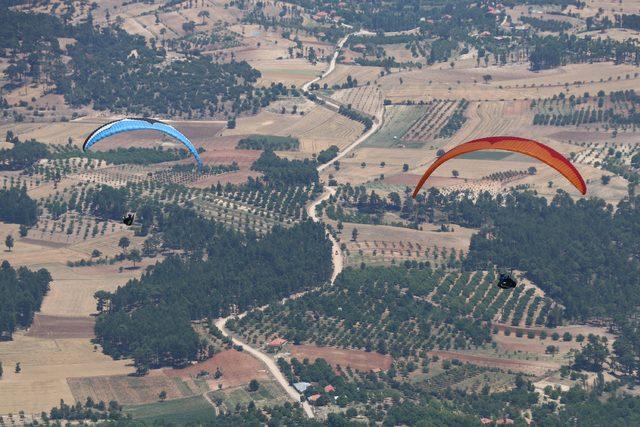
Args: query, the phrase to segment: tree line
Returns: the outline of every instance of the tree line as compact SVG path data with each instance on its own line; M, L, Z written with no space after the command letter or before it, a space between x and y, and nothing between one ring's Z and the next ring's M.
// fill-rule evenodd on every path
M12 335L16 328L26 328L30 326L35 312L39 311L44 297L48 291L52 278L49 272L45 269L34 271L25 267L13 268L7 261L3 261L0 266L0 299L2 303L0 307L0 339L11 339Z

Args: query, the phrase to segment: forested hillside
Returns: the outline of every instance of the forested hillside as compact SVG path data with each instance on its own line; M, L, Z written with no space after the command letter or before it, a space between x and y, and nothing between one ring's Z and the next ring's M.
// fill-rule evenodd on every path
M210 56L196 56L167 62L164 48L148 45L143 37L128 34L116 24L105 28L94 27L90 15L86 22L74 25L64 23L52 15L23 13L0 7L0 21L7 24L3 26L0 47L17 53L17 60L5 69L4 73L14 87L18 87L31 82L46 82L54 92L63 95L67 103L74 107L89 105L98 110L107 110L137 114L148 114L195 117L234 116L244 112L256 113L261 106L265 106L280 93L285 94L290 91L281 85L255 90L253 85L261 74L244 61L217 64ZM59 38L70 39L74 41L61 48ZM70 57L70 61L61 61L62 53Z
M138 365L160 366L169 364L180 365L194 359L199 349L199 342L189 324L190 320L227 315L235 308L241 311L268 303L306 288L320 284L327 280L331 271L330 244L321 225L308 221L286 229L275 227L273 231L260 240L230 231L213 222L199 218L188 212L177 210L162 221L163 240L166 247L188 249L189 257L170 256L143 275L140 280L133 280L110 295L103 297L108 301L109 311L97 319L96 334L105 351L114 356L135 356Z
M566 306L566 314L570 317L584 319L590 316L605 316L611 313L631 310L640 303L640 298L635 290L640 284L640 260L638 256L638 242L640 238L640 225L637 220L640 215L640 198L621 202L615 211L603 201L598 199L584 199L574 202L567 193L559 193L548 205L545 199L525 193L507 197L502 204L494 201L491 215L493 226L484 229L472 239L466 264L468 268L479 268L494 264L523 271L551 297L560 301ZM477 203L471 210L482 217L490 212Z

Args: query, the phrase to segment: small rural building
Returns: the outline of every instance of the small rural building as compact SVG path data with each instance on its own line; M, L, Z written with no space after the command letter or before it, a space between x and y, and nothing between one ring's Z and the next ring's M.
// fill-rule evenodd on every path
M319 11L321 12L318 12L314 15L311 17L316 21L321 21L325 20L328 16L328 13L323 11Z
M331 385L328 385L324 387L325 394L326 393L330 393L335 392L335 388Z
M288 342L286 339L282 338L276 338L267 344L268 347L273 349L280 348Z
M361 43L351 46L353 47L350 48L354 51L361 52L366 50L366 45Z
M493 420L489 418L484 418L484 417L479 421L484 425L489 425L493 424Z
M294 383L293 386L299 393L304 393L311 384L307 382L297 382L299 383Z
M311 396L307 399L311 402L315 402L323 395L319 394L315 394Z

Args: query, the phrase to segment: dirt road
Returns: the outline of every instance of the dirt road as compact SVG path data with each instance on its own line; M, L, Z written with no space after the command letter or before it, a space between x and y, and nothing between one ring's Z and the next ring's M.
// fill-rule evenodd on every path
M241 345L246 352L263 362L277 381L294 401L300 402L300 395L288 382L288 381L280 371L275 361L268 355L255 348L252 347L231 335L225 326L227 321L233 316L219 319L215 322L216 327L221 331L224 336L230 337L235 345ZM309 418L313 418L314 414L308 402L304 401L302 404L303 409ZM244 313L237 317L242 318L247 313Z

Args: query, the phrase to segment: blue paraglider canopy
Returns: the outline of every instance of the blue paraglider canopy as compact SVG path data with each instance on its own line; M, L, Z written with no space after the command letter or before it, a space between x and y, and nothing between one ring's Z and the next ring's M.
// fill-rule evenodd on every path
M87 150L92 147L95 143L105 138L121 133L139 130L153 130L158 131L170 136L179 141L191 152L197 162L200 169L202 168L202 162L198 152L194 146L183 134L173 127L160 121L146 118L126 118L107 123L95 130L88 136L83 145L83 150Z

